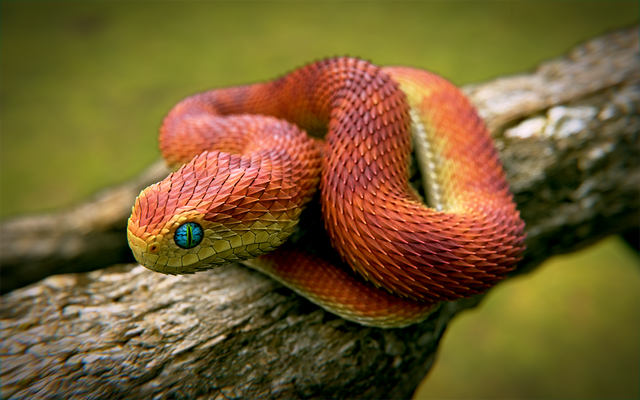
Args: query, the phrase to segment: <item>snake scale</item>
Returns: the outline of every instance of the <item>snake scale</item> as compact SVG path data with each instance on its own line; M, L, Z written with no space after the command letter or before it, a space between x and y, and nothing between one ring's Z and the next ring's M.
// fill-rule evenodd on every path
M271 82L212 90L191 96L176 104L165 118L160 131L160 149L168 164L179 169L162 181L143 190L135 202L128 224L128 242L137 261L152 270L167 274L185 274L239 261L268 275L334 314L364 325L380 327L402 327L425 320L441 301L467 297L487 290L513 270L524 248L524 227L487 128L472 105L454 85L433 73L406 67L378 67L361 59L342 57L312 63ZM318 254L296 248L284 241L294 232L302 211L318 190L325 227L332 244L348 268L337 266ZM427 206L409 185L407 174L413 140L426 191Z

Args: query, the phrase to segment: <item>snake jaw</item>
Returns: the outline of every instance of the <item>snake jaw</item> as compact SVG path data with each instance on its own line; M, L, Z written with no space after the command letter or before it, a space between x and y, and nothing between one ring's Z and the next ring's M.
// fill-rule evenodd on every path
M286 240L277 233L269 235L264 231L257 234L250 232L241 235L218 224L217 229L211 227L204 230L204 238L200 244L190 249L181 248L175 244L174 238L166 238L162 241L158 241L158 236L149 236L146 241L134 235L131 230L127 231L130 246L135 258L140 264L153 271L169 274L187 274L254 258L272 251Z

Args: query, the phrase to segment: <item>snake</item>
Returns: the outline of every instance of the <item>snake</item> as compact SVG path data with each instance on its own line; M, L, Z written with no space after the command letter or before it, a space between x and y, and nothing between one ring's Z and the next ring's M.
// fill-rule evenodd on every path
M496 148L481 116L459 88L437 74L411 67L380 67L359 58L334 57L311 63L271 81L209 90L186 97L170 110L160 125L159 149L173 171L167 178L142 190L136 199L127 226L128 243L136 260L148 269L165 274L188 274L238 262L264 273L333 314L361 325L384 328L399 328L425 321L442 303L485 292L515 269L525 247L525 225L516 207ZM336 256L297 246L290 238L297 236L304 208L318 200L325 232ZM415 153L426 194L421 195L408 180L412 149Z

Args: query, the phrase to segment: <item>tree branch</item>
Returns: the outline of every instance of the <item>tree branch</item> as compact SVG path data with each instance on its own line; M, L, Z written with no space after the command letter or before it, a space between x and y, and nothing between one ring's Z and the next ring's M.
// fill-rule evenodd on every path
M438 343L448 321L459 311L476 305L483 296L444 304L428 321L403 329L387 330L362 327L333 316L262 275L236 264L187 277L161 276L133 263L92 272L54 276L2 296L1 393L3 398L84 398L89 397L226 398L353 397L400 398L410 396L433 362ZM640 178L639 141L640 77L638 27L600 37L574 49L567 57L545 63L532 74L509 77L464 88L491 127L528 232L528 250L517 274L529 271L549 256L583 247L607 235L640 226ZM19 219L2 223L2 269L3 291L29 281L17 272L40 277L111 254L116 262L127 251L124 228L134 197L142 187L166 175L166 170L156 166L138 179L71 210L52 215Z

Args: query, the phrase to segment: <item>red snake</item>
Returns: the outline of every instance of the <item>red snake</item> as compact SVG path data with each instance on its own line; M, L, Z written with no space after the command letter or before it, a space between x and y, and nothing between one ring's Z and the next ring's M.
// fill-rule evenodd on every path
M400 327L425 320L439 302L466 297L485 291L512 271L524 248L524 223L519 217L495 148L485 126L472 105L455 86L433 73L405 67L379 67L355 58L335 58L313 63L271 82L208 91L184 99L169 112L161 127L160 148L169 165L182 167L166 179L143 190L135 202L128 226L128 241L137 260L149 269L168 274L190 273L238 261L267 274L331 312L361 324L380 327ZM318 185L324 223L333 247L350 269L331 264L323 255L300 250L289 244L280 247L295 230L303 208L316 192ZM411 149L411 133L427 193L427 207L408 183L408 166Z

